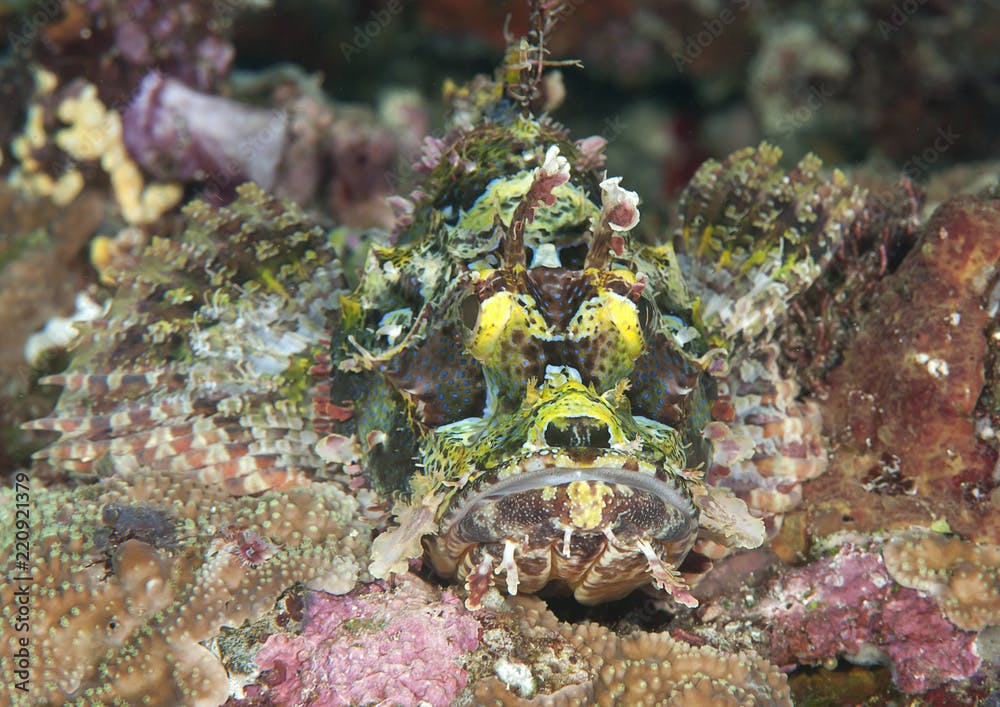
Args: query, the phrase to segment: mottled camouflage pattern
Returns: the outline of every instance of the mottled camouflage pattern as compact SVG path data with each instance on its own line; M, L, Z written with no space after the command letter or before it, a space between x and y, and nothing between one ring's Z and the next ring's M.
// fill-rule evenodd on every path
M688 606L695 603L678 568L693 546L708 554L764 542L762 515L795 505L799 482L824 470L816 407L796 400L797 386L780 378L767 340L791 299L815 278L836 248L861 199L839 175L823 178L812 156L786 174L777 167L778 151L766 145L702 167L682 198L678 236L658 246L644 245L630 236L639 221L638 197L598 171L594 139L574 144L555 123L517 111L502 98L503 84L481 80L453 94L458 125L443 139L426 141L421 185L399 204L402 214L391 238L370 249L356 288L345 289L331 236L293 208L248 187L224 210L192 205L183 241L155 241L102 320L89 325L68 373L48 379L66 387L55 414L31 426L63 433L38 462L64 474L128 476L143 468L164 470L243 493L320 482L339 470L362 475L392 504L391 525L374 543L370 573L384 577L426 552L437 572L466 583L474 606L494 581L511 593L556 588L588 604L613 599L651 581Z
M328 407L320 403L329 384L312 369L329 344L326 327L343 284L330 233L312 223L303 212L246 184L237 202L221 211L196 201L185 210L189 225L181 242L155 238L136 270L124 276L122 286L103 317L83 326L69 370L45 381L65 386L53 416L29 424L30 428L59 431L62 438L36 455L47 473L69 473L84 479L113 475L128 476L140 470L162 470L224 486L237 495L299 485L324 464L315 450L317 440L326 431Z
M422 165L428 173L406 209L410 214L395 247L373 249L358 288L343 300L334 338L333 403L353 408L354 416L338 424L329 446L338 462L361 465L382 491L397 492L396 527L376 541L372 573L383 577L426 549L437 572L466 582L474 604L497 575L509 593L561 586L586 604L620 597L651 579L683 603L694 603L676 569L701 534L730 547L754 547L764 540L763 525L725 485L767 511L790 506L798 481L823 471L816 410L794 400L797 387L779 378L761 342L779 321L789 300L813 280L833 253L860 200L839 175L823 180L812 156L787 175L777 168L778 150L766 145L702 167L682 199L681 259L669 243L652 248L629 237L638 219L636 196L587 166L595 161L551 122L518 115L497 102L489 117L430 143Z

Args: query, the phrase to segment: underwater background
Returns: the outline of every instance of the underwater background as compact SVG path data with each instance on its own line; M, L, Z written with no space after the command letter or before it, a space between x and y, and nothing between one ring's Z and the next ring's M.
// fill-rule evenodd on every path
M455 704L690 704L905 705L1000 704L1000 325L1000 1L569 0L565 2L217 0L42 0L0 3L0 392L1 701L16 704L442 705ZM399 339L396 278L419 280L421 297L460 249L430 250L413 266L402 249L500 193L505 171L529 178L508 211L489 211L513 231L512 205L524 197L528 248L553 219L533 207L569 197L541 181L557 177L587 196L586 223L631 233L623 252L661 277L664 328L714 381L690 418L704 423L706 486L726 488L723 532L704 533L685 560L623 599L587 607L565 596L506 595L517 568L449 581L419 543L437 527L419 514L423 477L415 471L368 472L416 455L432 467L426 444L382 457L384 419L426 422L430 404L384 412L382 394L340 383L354 367L375 369ZM740 544L747 506L762 525L762 542ZM730 351L732 370L709 372L714 347ZM726 316L759 311L761 323L737 329ZM560 171L547 171L549 144L559 145ZM369 400L373 423L363 420L355 400ZM706 341L683 348L696 328Z

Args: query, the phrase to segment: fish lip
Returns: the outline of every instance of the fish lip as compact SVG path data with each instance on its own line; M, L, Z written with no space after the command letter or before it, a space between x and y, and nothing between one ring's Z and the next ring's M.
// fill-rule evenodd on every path
M690 520L688 531L693 532L697 526L698 512L693 502L678 484L635 469L604 464L599 466L585 467L554 466L534 471L520 473L492 483L460 501L459 505L451 510L441 522L441 534L446 535L467 517L485 504L507 496L547 486L564 486L576 481L600 481L610 484L618 484L649 493L666 503L682 511Z

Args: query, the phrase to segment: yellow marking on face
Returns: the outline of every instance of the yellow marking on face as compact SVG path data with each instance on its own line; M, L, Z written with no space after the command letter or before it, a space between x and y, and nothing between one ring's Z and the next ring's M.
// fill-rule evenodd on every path
M480 304L480 311L478 321L469 345L469 350L472 356L487 366L499 368L510 365L510 351L507 345L512 339L515 332L521 331L526 339L546 336L547 328L542 316L535 310L526 308L515 293L501 291L491 296Z
M515 311L516 304L514 296L506 292L499 292L480 304L480 311L478 319L469 348L473 356L479 360L484 361L496 352L498 342L503 335Z
M614 326L619 331L622 351L628 358L635 359L643 352L644 340L638 318L638 311L635 303L625 297L610 292L605 294L602 311L603 319L602 323L609 327Z
M571 504L570 509L570 519L574 526L580 529L592 529L598 526L602 519L606 497L613 496L613 490L603 482L574 481L567 487L567 496Z
M542 489L541 494L542 500L546 501L550 501L554 499L557 491L556 487L552 486L547 486Z

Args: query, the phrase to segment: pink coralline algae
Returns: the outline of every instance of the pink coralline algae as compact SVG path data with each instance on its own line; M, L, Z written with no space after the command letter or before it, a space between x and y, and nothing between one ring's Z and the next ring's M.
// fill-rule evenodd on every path
M855 663L891 663L894 681L900 689L909 694L921 693L950 681L968 678L976 673L981 663L973 648L976 634L959 630L945 618L933 600L912 589L904 588L894 583L886 570L880 555L848 545L832 556L785 574L772 589L767 598L753 609L753 613L765 616L769 624L779 628L771 633L771 659L778 664L823 663L843 656Z
M375 584L351 596L335 596L320 592L309 594L305 623L301 635L271 635L254 660L262 670L262 688L247 688L247 696L264 698L269 704L308 705L315 707L383 703L402 706L422 704L447 705L466 684L467 676L460 660L479 645L479 625L451 592L438 592L415 578L405 576L392 592Z

